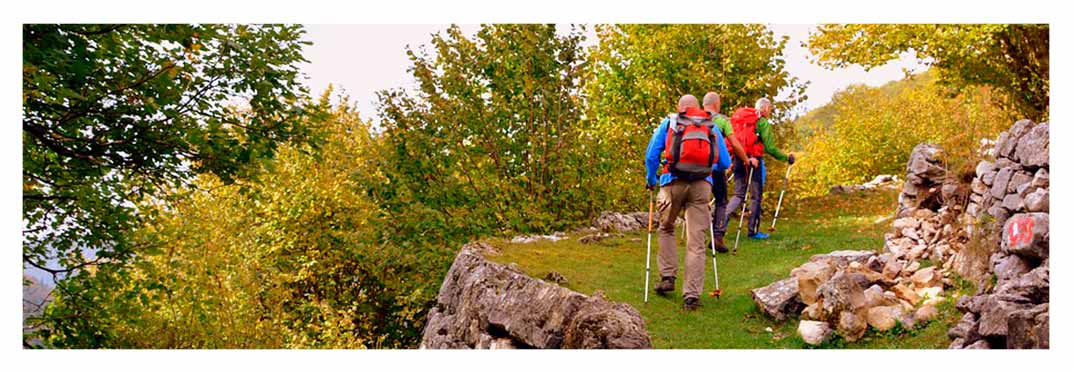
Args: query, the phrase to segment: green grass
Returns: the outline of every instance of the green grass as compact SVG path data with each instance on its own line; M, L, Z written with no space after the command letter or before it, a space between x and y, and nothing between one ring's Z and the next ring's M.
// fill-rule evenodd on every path
M760 313L749 295L750 290L788 277L790 270L805 262L813 255L842 249L877 250L882 247L882 235L889 230L890 219L875 222L894 213L897 196L895 191L876 192L823 197L794 202L783 207L776 232L768 240L756 241L742 237L738 255L718 254L720 284L724 292L720 300L706 295L714 286L710 258L706 261L705 290L702 308L693 312L682 311L681 302L683 240L679 242L679 280L674 293L663 298L650 291L648 304L643 303L646 232L634 232L595 244L584 245L577 242L578 234L557 242L543 241L525 244L511 244L503 240L491 240L502 252L489 259L502 263L514 263L529 275L540 278L552 271L561 273L568 281L564 286L586 294L601 290L610 300L629 303L643 315L655 348L711 348L734 349L773 348L809 348L796 334L797 319L778 322ZM819 347L850 348L945 348L950 342L945 331L960 318L950 301L940 307L940 318L913 330L879 333L870 330L862 340L852 343L837 340ZM651 289L659 279L656 263L657 239L653 236ZM732 228L727 235L727 243L732 246L735 232ZM764 221L765 227L770 225L769 214Z

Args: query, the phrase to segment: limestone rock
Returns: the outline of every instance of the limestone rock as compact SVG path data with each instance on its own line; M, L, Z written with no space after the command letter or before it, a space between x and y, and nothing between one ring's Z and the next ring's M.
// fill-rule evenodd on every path
M910 229L918 227L920 225L920 221L913 217L905 217L897 219L893 222L893 227L895 231L901 231L905 229Z
M915 288L919 289L938 286L942 287L941 276L936 270L934 266L930 266L928 267L922 268L913 274L911 278Z
M1007 254L1000 252L996 252L990 257L991 271L995 274L999 281L1003 281L1015 278L1030 271L1031 269L1028 263L1018 255Z
M891 287L891 289L897 297L906 301L911 304L915 303L920 298L917 294L904 285L900 284Z
M652 348L648 334L645 329L643 319L637 310L627 304L610 302L606 300L600 295L594 295L582 303L571 319L565 331L562 347L570 349L633 349Z
M882 270L882 274L888 278L892 280L898 277L901 272L903 268L903 263L898 260L889 260Z
M1041 168L1036 171L1030 184L1031 187L1036 188L1049 188L1049 172L1047 168Z
M648 212L637 212L624 214L615 212L603 212L594 220L594 226L603 231L608 232L616 231L620 232L647 229L648 219ZM658 220L658 216L653 216L654 222Z
M1044 303L1032 308L1013 312L1009 316L1007 328L1007 348L1016 349L1049 349L1049 303Z
M964 314L960 320L955 326L948 330L948 337L955 339L959 338L970 341L974 341L980 338L977 327L978 326L977 319L974 313L969 312Z
M833 275L834 271L833 266L826 262L818 261L810 261L791 271L792 278L796 278L798 283L797 287L802 301L807 304L812 304L817 301L817 297L816 293L819 286L825 282Z
M1049 127L1048 123L1041 123L1033 128L1019 139L1014 159L1019 161L1024 167L1049 167Z
M933 305L924 305L915 311L913 315L913 319L917 322L922 322L930 320L935 318L938 314L938 309Z
M1012 193L1017 191L1018 187L1025 185L1029 185L1034 175L1024 171L1018 171L1013 173L1009 182L1007 186L1007 193Z
M422 348L470 348L491 347L495 339L508 338L511 346L525 348L576 348L572 345L563 343L566 335L587 335L585 330L602 329L601 334L608 336L599 343L587 343L586 347L610 348L630 346L638 348L650 348L651 344L642 320L633 308L625 304L596 300L562 287L529 277L508 266L486 261L472 244L465 246L456 257L441 286L436 305L430 310L421 344ZM505 342L499 341L496 346L508 346ZM598 317L588 317L584 315L602 315ZM585 337L574 341L588 341Z
M1007 192L1007 188L1010 180L1013 176L1014 170L1010 168L1002 168L995 177L991 190L991 195L995 198L1003 198Z
M971 184L971 189L974 194L980 195L984 194L988 192L990 188L986 185L983 182L980 178L974 178Z
M1024 198L1023 203L1024 209L1030 212L1049 212L1049 190L1044 188L1040 188L1029 194Z
M804 307L798 295L798 279L792 277L778 281L762 288L753 289L751 292L752 298L762 312L779 321L783 320L790 316L798 314Z
M811 256L809 260L813 262L822 261L826 262L836 267L845 267L851 262L866 263L869 258L876 255L876 253L872 251L860 250L841 250L823 254L819 254Z
M979 333L985 337L1005 337L1008 332L1008 320L1010 313L1028 308L1030 306L1024 304L1004 301L1000 300L995 297L988 297L980 313L979 324Z
M848 342L854 342L858 340L863 336L867 329L867 323L863 316L853 312L847 311L842 311L839 315L837 329L838 333Z
M1009 211L1017 211L1021 209L1023 204L1023 199L1019 195L1015 194L1008 194L1003 198L1001 206L1005 209Z
M830 339L833 334L833 330L827 322L807 320L801 320L797 331L804 341L809 344L815 346L820 345Z
M865 299L863 293L864 289L869 285L869 280L863 275L858 273L842 272L838 272L816 290L821 302L821 308L825 314L831 315L835 315L842 311L846 311L855 312L862 309L865 304Z
M1045 213L1028 213L1014 215L1007 220L1003 227L1001 247L1007 252L1040 259L1047 259L1049 255L1049 215Z
M891 329L896 326L903 313L902 307L898 306L881 306L868 309L867 314L867 323L877 330L880 331L886 331Z
M995 171L995 168L993 163L987 160L983 160L977 164L977 166L975 170L975 174L978 178L990 172Z

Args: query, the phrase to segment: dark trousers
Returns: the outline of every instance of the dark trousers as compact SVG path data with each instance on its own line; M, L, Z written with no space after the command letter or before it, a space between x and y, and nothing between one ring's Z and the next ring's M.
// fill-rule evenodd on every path
M722 172L713 173L713 184L712 189L714 197L714 207L712 210L712 219L714 235L718 237L723 237L726 231L727 225L727 180Z
M762 194L763 188L761 172L759 168L753 169L751 182L745 182L749 177L749 171L741 161L734 159L734 178L735 182L734 195L730 199L726 207L727 212L739 211L745 197L747 186L750 202L750 215L747 222L748 232L751 235L758 231L760 223Z

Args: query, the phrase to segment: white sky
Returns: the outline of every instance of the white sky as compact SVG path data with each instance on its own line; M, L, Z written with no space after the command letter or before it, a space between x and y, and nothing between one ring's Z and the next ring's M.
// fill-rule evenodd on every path
M405 47L429 44L432 34L446 29L447 25L307 25L307 39L314 43L304 51L310 63L302 65L307 77L307 84L316 96L333 83L337 91L344 89L357 104L362 118L375 119L375 92L384 89L412 86L413 80L406 71L410 64L405 52ZM922 71L922 66L909 55L868 72L857 66L835 70L828 70L812 63L807 49L801 45L815 25L771 25L775 34L791 36L784 52L788 71L799 79L810 82L806 91L808 99L798 110L802 113L828 103L835 92L855 83L877 86L904 76L903 69ZM479 27L475 25L460 25L465 33L472 34Z

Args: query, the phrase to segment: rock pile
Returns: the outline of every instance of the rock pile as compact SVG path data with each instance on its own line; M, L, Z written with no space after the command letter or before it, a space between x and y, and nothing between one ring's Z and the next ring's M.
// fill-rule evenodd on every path
M545 240L553 242L568 238L564 233L560 232L556 232L551 235L522 235L514 237L509 241L512 243L528 243L540 241Z
M478 253L487 249L470 244L465 246L457 256L442 284L435 306L430 310L420 348L440 349L449 348L651 348L651 342L640 314L628 304L608 302L599 292L590 297L553 284L529 277L510 267L488 261Z
M623 232L637 230L647 230L648 226L648 212L640 212L626 213L610 212L604 211L593 222L595 229L605 232ZM653 228L655 230L655 224L658 224L659 215L658 212L654 215ZM677 217L675 225L681 225L685 220L681 217Z
M618 231L618 232L647 229L648 219L648 212L621 213L615 212L603 212L594 220L594 226L601 231L610 232Z
M871 181L857 185L838 185L831 187L829 194L840 194L881 189L896 189L899 182L898 176L892 175L878 175Z
M915 209L924 208L936 212L943 204L943 193L952 193L956 187L956 183L948 182L946 175L946 170L943 165L944 150L936 145L923 143L918 145L912 150L907 166L906 179L898 200L898 209L896 213L897 218L910 216Z
M938 313L934 305L941 301L942 277L934 267L919 268L919 264L905 268L888 253L878 255L870 251L838 251L827 254L815 255L806 263L790 272L790 277L762 288L752 290L753 299L764 313L778 320L799 314L801 320L798 330L805 342L816 345L821 344L836 333L851 342L861 338L869 326L880 331L892 329L899 323L908 328L934 317Z
M947 333L953 340L950 348L1049 348L1049 123L1038 124L1023 119L1001 134L994 148L995 162L982 161L977 166L965 219L984 230L1001 227L999 245L982 254L987 255L986 273L964 273L969 276L995 278L994 286L981 286L981 294L963 297L957 302L958 309L965 313L960 322ZM952 259L959 263L970 263L972 253L960 252ZM959 271L970 272L971 266L958 265ZM994 225L982 224L992 220Z

